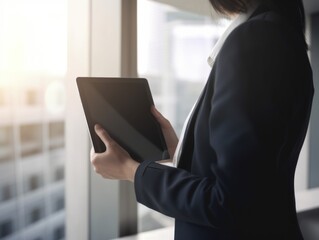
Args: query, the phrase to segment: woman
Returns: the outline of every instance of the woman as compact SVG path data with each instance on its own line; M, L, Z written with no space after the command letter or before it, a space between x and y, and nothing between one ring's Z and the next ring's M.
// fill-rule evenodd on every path
M205 87L189 119L183 138L176 150L178 140L169 122L153 107L152 111L162 128L171 156L175 155L177 162L177 168L170 167L153 162L137 163L102 129L97 124L96 131L107 147L107 151L100 154L92 153L91 160L97 172L106 178L128 180L134 182L137 201L147 206L176 219L175 232L175 240L198 239L230 240L245 239L299 239L303 239L297 222L294 193L294 174L298 156L304 140L308 124L313 94L312 72L307 55L307 47L304 36L304 13L302 0L259 0L209 0L217 11L230 16L239 15L216 46L210 58L212 70Z

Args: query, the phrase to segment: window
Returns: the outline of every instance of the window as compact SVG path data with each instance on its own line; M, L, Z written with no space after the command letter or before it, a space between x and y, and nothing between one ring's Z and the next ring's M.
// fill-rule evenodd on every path
M64 122L62 121L60 122L50 122L49 125L49 146L50 150L53 150L59 148L63 148L64 146Z
M64 165L65 157L64 148L59 148L54 150L52 149L51 148L49 158L50 164L50 180L52 183L56 182L64 181L65 168Z
M34 106L40 104L38 92L34 89L28 89L27 91L26 89L25 96L26 94L25 99L26 97L25 102L27 106Z
M28 176L26 188L26 192L31 191L33 191L39 188L43 185L42 182L42 175L40 174L34 174L29 176Z
M55 182L49 181L52 173L50 157L51 153L49 149L53 147L60 155L64 155L64 131L55 128L49 130L50 123L61 123L65 121L64 100L65 77L67 66L67 0L37 0L23 1L1 0L0 5L0 94L0 239L21 239L38 239L50 239L43 234L52 229L52 223L63 226L65 222L64 205L60 204L59 218L53 214L45 214L51 212L51 189L55 187ZM61 179L58 184L64 192L64 179ZM59 166L64 167L63 162L59 162ZM50 138L50 134L58 137ZM60 157L64 161L65 157Z
M12 196L11 189L9 185L6 185L2 187L2 192L1 196L2 194L1 200L3 201L10 200L8 199L12 198Z
M13 134L13 130L12 126L1 126L0 124L0 165L1 163L1 162L12 161L14 158Z
M60 181L64 179L64 167L62 166L60 166L56 168L55 171L55 181Z
M17 212L15 208L16 208L16 205L12 204L7 204L5 209L3 209L1 210L0 221L0 239L8 239L5 237L10 237L15 235L15 234L18 230ZM12 238L7 238L10 239Z
M3 165L2 169L0 166L0 213L2 213L1 210L1 204L10 203L8 204L12 205L12 200L14 200L17 195L15 173L14 166L15 165L11 163L7 163L5 164L1 164Z
M218 39L228 25L230 21L223 20L213 22L210 17L200 16L165 5L146 0L138 0L138 73L140 77L144 77L148 79L156 107L171 121L178 135L180 133L186 118L201 92L211 70L207 62L207 58ZM173 224L173 220L139 205L139 231L145 231L157 228L168 226Z
M3 222L0 222L0 239L1 239L10 235L13 233L13 224L11 220L7 220Z
M50 209L52 213L56 213L59 212L64 209L65 205L65 203L64 188L62 187L58 186L53 189L55 190L52 190L50 199L51 205Z
M37 202L30 203L27 205L25 209L26 213L26 221L25 225L27 226L32 225L45 217L45 202L43 201L35 201Z
M65 203L64 196L60 196L62 197L57 198L55 204L55 211L59 211L63 209L64 209Z
M64 239L65 234L65 230L64 226L61 226L57 227L55 230L54 228L53 236L53 240L59 240Z
M42 124L27 124L29 125L24 125L20 126L20 135L21 151L21 155L22 157L26 157L32 155L38 154L42 152L43 136Z
M30 222L33 223L41 219L41 209L37 208L35 209L33 209L30 214Z
M2 202L7 201L13 198L14 196L14 188L13 184L11 185L12 184L7 184L0 187L0 202L2 201L4 201Z

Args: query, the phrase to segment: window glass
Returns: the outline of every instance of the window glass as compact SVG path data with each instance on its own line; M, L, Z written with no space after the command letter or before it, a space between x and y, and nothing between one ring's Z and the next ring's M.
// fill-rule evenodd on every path
M146 0L138 0L138 73L140 77L144 77L148 79L156 107L170 120L179 136L186 118L197 99L207 79L211 69L207 63L207 59L214 45L229 23L229 21L222 19L213 21L210 17L201 16L179 10L170 6ZM139 205L139 231L145 231L153 229L173 225L173 220Z
M65 77L67 66L67 0L0 0L0 159L0 239L54 239L63 239L65 225L64 185L64 162L65 146L64 142L65 102ZM57 234L53 233L58 226L59 230ZM52 159L52 155L59 156Z
M7 220L5 221L0 223L0 238L3 238L10 235L13 231L13 225L11 220Z
M16 204L7 204L5 209L2 210L2 215L0 215L0 239L8 239L6 238L12 235L18 230L18 215L16 209Z
M22 125L20 125L20 135L21 155L22 157L26 157L32 155L40 154L42 151L43 139L42 124L36 123L32 124Z
M38 105L40 104L39 97L39 93L34 89L28 89L30 90L26 90L25 95L26 93L25 99L26 105L33 106Z
M3 184L5 185L1 186L2 191L0 193L0 202L2 201L4 201L2 202L7 201L13 198L14 196L14 189L12 183L11 185L9 184Z
M52 150L60 148L64 148L64 122L62 121L58 121L60 122L50 122L49 125L49 146L50 150Z
M3 124L2 127L0 124L0 165L1 163L2 162L13 161L14 157L14 153L13 134L13 129L11 125L7 125Z
M63 225L59 226L55 228L53 234L53 238L51 239L56 240L60 240L64 239L65 233L65 229Z

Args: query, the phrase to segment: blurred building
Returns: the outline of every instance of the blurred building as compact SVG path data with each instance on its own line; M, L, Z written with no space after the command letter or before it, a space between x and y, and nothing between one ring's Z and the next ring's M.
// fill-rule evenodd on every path
M54 78L38 77L39 85L34 83L30 75L30 79L25 79L22 84L14 86L0 86L0 93L0 177L0 239L24 239L29 240L64 239L64 220L65 216L64 205L64 167L65 155L64 132L64 112L56 113L50 104L57 104L63 101L63 88L52 89L58 81ZM56 94L48 103L44 102L52 90Z
M66 1L59 0L55 2L33 0L29 2L4 0L0 2L1 15L0 28L0 49L1 53L0 62L0 240L47 240L64 239L65 233L65 198L64 165L65 161L64 116L65 94L64 77L66 66Z

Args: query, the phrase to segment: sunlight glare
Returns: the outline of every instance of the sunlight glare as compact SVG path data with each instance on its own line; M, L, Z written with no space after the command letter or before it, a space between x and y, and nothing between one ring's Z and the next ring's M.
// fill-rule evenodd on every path
M66 68L67 64L65 55L67 46L66 41L67 35L66 16L67 12L65 0L28 0L30 1L16 0L8 1L0 0L0 83L4 81L20 81L18 75L42 75L46 74L59 76L63 76L66 72Z

